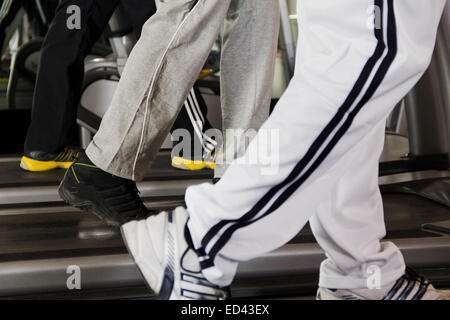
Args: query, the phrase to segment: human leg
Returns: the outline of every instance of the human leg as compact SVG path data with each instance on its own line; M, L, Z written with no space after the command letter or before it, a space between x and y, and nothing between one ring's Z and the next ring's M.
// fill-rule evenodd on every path
M215 170L215 177L218 178L222 176L230 162L244 153L248 143L243 136L250 130L257 131L269 115L274 66L278 43L279 23L280 17L278 1L266 0L238 0L232 2L224 26L222 35L221 80L221 101L223 125L223 143L216 154L217 164ZM227 137L227 130L231 133Z

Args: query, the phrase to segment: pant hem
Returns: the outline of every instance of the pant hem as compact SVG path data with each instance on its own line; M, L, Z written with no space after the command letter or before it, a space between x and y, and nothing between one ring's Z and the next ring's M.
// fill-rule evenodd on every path
M350 276L333 277L320 275L319 287L323 288L334 289L369 289L367 279L363 278L354 278ZM402 270L398 270L394 272L391 272L388 276L384 275L380 283L380 287L383 287L395 282L405 273L404 269Z
M107 164L111 162L105 159L98 147L97 147L91 143L88 147L85 152L88 157L98 168L115 176L123 178L128 180L132 180L132 179L131 175L127 175L124 171L117 171L113 169L109 166Z

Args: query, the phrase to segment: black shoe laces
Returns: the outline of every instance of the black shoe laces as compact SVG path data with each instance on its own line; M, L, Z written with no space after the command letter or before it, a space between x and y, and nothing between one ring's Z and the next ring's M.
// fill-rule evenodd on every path
M417 291L414 295L410 300L420 300L424 295L428 289L430 283L412 269L407 267L405 274L401 278L397 280L393 287L383 299L384 300L393 300L393 297L397 294L400 289L404 287L404 288L398 295L395 300L405 300L411 293L417 285Z
M140 196L140 192L137 187L136 183L133 181L123 179L123 185L126 190L126 194L132 198L130 200L123 203L120 205L127 205L131 208L125 211L119 212L129 218L133 219L137 219L147 217L150 212L146 207L143 202Z

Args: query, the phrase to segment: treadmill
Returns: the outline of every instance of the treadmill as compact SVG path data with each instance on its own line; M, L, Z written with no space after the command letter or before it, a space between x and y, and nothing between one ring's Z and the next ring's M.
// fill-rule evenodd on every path
M0 207L0 297L7 298L128 298L152 298L152 293L147 291L140 274L125 248L117 230L107 226L93 215L65 205L57 196L57 187L64 171L56 171L36 177L20 171L17 158L0 162L0 192L2 196ZM400 247L409 266L418 269L437 284L444 286L450 285L450 234L437 230L423 230L423 224L449 219L450 209L427 199L407 194L384 195L387 234L386 238ZM232 293L235 298L286 297L313 294L317 281L320 262L325 258L324 253L315 242L311 230L307 227L286 246L266 255L240 265ZM209 181L211 172L181 172L170 167L169 156L162 151L150 173L143 182L138 185L146 205L154 209L170 209L183 204L183 186ZM74 265L81 269L81 290L67 290L68 268ZM172 170L172 175L165 175Z
M67 269L70 265L77 265L82 269L82 289L99 288L104 289L113 286L120 287L124 284L132 287L142 283L138 274L127 254L117 229L111 228L91 214L66 205L59 197L57 189L66 170L57 170L40 173L30 173L22 170L19 166L20 160L19 156L0 159L0 297L66 291ZM151 171L138 186L145 204L152 209L163 210L170 209L184 204L184 195L186 187L212 180L212 170L196 171L181 171L170 166L170 152L161 150Z
M59 171L37 174L31 174L21 171L18 166L19 158L5 158L0 160L0 297L5 298L129 299L153 299L153 294L147 290L139 272L125 249L118 231L106 226L94 216L65 205L57 196L57 186L64 172ZM409 129L417 133L408 138L387 136L387 141L380 165L380 184L383 194L387 233L386 240L394 242L402 251L408 265L426 276L438 287L450 287L450 232L448 224L450 217L448 198L450 173L448 169L448 160L442 160L448 153L449 134L440 140L439 148L428 152L425 148L437 138L413 125L413 112L420 113L419 106L426 96L428 113L435 113L434 120L447 119L444 124L429 125L427 129L439 127L438 135L442 138L449 129L450 117L448 98L448 76L441 64L448 63L448 50L441 47L447 44L446 28L442 28L432 66L423 79L424 83L433 80L431 89L436 89L436 80L441 87L440 94L432 95L421 87L421 81L406 100ZM325 256L313 237L308 226L290 242L279 249L253 260L240 264L232 292L233 298L287 298L314 294L317 285L319 266ZM144 180L139 185L145 204L154 209L169 209L182 204L184 191L187 186L208 181L212 178L212 171L189 172L179 171L170 167L170 153L162 150L152 169ZM81 271L81 290L68 290L67 283L70 273L69 266L78 266ZM418 126L424 118L416 115Z
M36 173L26 172L19 168L20 156L4 156L0 162L0 297L7 296L38 294L61 290L57 274L62 270L65 278L68 265L63 268L64 264L76 265L89 275L87 264L97 270L94 261L103 262L110 260L111 265L119 264L118 273L122 274L123 259L128 258L117 230L107 226L91 215L66 205L61 200L57 191L60 182L65 174L64 170ZM184 204L184 193L188 186L211 181L213 177L212 170L192 171L177 170L171 166L171 151L162 149L153 163L152 169L138 187L144 202L150 209L159 210L171 209ZM132 33L119 6L110 22L110 41L115 55L104 58L94 58L86 64L86 73L100 69L116 70L115 74L122 69L134 41ZM85 147L98 127L101 119L93 116L87 117L85 112L78 116L81 142ZM125 272L123 280L118 279L117 285L121 287L121 281L132 288L136 282L141 283L133 267L131 272L128 276ZM86 277L88 283L95 282L94 288L110 287L109 280L98 278L95 271L93 278ZM89 283L87 291L91 288Z

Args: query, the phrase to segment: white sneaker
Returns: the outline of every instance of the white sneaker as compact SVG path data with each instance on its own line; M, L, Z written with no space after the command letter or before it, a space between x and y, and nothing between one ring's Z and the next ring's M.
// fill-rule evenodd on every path
M405 274L393 284L379 289L335 289L319 288L316 297L317 300L450 300L450 291L436 289L426 280L411 269L407 267Z
M169 300L221 300L227 297L225 290L214 285L204 278L202 274L198 257L192 247L192 242L187 227L188 213L186 209L180 207L172 212L162 212L158 215L152 216L144 220L137 220L124 224L121 228L122 236L128 250L141 272L149 287L157 294L159 299Z

